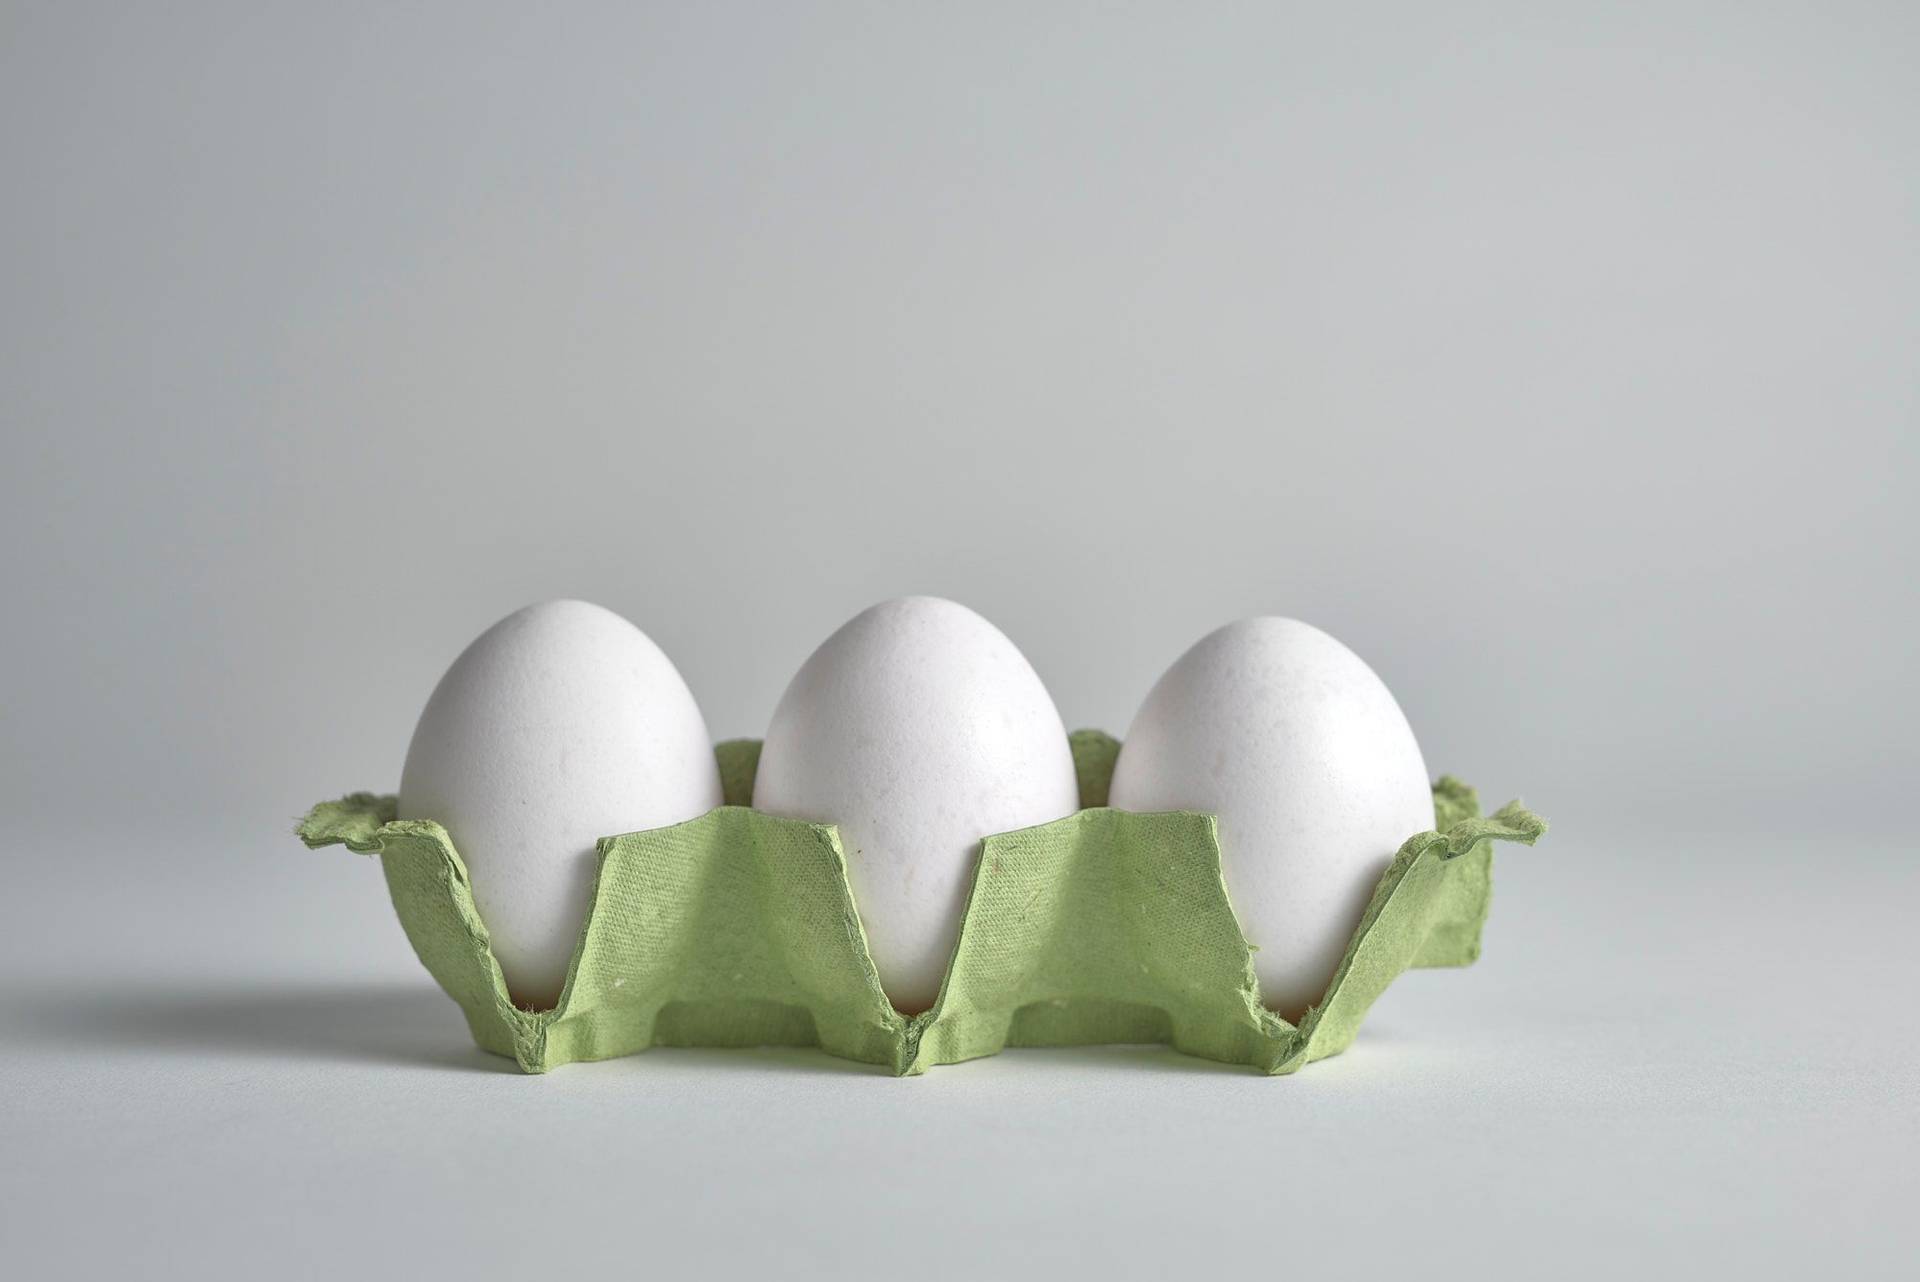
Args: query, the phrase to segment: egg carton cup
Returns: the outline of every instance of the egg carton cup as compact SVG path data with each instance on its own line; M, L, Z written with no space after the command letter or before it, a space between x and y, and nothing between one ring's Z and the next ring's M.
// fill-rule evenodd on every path
M912 1018L895 1011L882 990L848 880L836 828L748 809L761 744L745 739L717 745L726 804L688 823L600 839L592 904L556 1007L533 1013L512 1004L460 856L439 822L396 819L396 798L362 793L316 806L296 828L304 843L378 854L398 917L421 962L464 1012L476 1043L532 1072L637 1053L652 1047L812 1046L904 1076L1018 1047L1162 1042L1191 1055L1284 1075L1348 1047L1373 1001L1407 968L1466 966L1477 959L1491 891L1492 841L1533 844L1547 824L1515 802L1482 819L1473 789L1449 777L1434 785L1436 830L1410 835L1378 882L1322 1001L1293 1025L1262 1005L1249 946L1227 899L1214 816L1192 812L1133 813L1105 807L1118 741L1094 730L1070 736L1084 809L1057 821L984 839L954 952L934 1007Z

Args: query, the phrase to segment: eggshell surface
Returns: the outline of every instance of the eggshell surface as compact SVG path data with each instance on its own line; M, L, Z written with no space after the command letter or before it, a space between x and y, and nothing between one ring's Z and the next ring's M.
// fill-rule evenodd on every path
M1255 954L1255 966L1265 1003L1294 1022L1322 997L1380 875L1405 839L1434 827L1434 809L1425 763L1407 720L1386 686L1356 654L1323 631L1296 620L1267 617L1236 622L1207 635L1177 660L1152 689L1123 741L1109 793L1113 807L1137 811L1194 810L1216 814L1224 877L1232 903Z
M460 655L435 688L417 724L402 775L399 817L436 820L446 828L469 873L474 896L512 999L524 1009L548 1009L557 1002L590 904L599 837L661 827L695 818L722 803L719 773L703 716L676 668L654 642L623 617L586 601L562 600L522 608L487 630Z
M881 603L857 616L826 640L802 666L776 707L760 756L753 797L754 807L778 815L838 825L852 888L882 985L896 1008L912 1015L932 1007L954 946L980 844L985 836L1046 823L1074 812L1078 806L1076 774L1063 723L1036 671L1007 637L973 610L937 597L909 597Z

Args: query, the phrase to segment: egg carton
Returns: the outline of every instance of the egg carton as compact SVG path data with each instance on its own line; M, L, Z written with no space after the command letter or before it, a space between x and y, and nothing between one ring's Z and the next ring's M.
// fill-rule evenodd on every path
M395 797L361 793L313 807L296 832L310 848L336 844L379 856L399 920L422 963L465 1013L475 1042L531 1073L663 1047L812 1046L904 1076L1017 1047L1161 1042L1187 1054L1284 1075L1348 1047L1372 1003L1404 969L1465 966L1477 958L1491 891L1491 841L1533 844L1547 824L1515 802L1482 819L1474 790L1449 777L1433 786L1437 829L1409 836L1379 880L1322 1001L1293 1025L1262 1005L1249 946L1228 903L1214 816L1192 812L1134 813L1105 807L1118 741L1096 730L1071 735L1083 809L1058 821L984 839L955 949L934 1007L910 1018L891 1007L871 960L836 829L748 809L761 744L741 739L716 746L727 805L678 826L602 838L590 910L556 1007L534 1013L512 1004L461 859L440 823L395 818Z

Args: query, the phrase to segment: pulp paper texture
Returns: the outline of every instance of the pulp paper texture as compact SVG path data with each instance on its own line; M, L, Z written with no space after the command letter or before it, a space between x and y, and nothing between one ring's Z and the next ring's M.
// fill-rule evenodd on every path
M477 1043L533 1072L665 1046L817 1045L829 1053L907 1075L1019 1046L1149 1042L1279 1075L1348 1047L1371 1003L1403 969L1466 965L1477 959L1491 888L1491 841L1535 842L1547 825L1515 802L1483 819L1472 789L1447 777L1434 786L1436 830L1409 836L1378 883L1324 999L1294 1027L1261 1005L1251 957L1224 890L1214 818L1193 812L1142 814L1104 808L1118 742L1096 731L1072 736L1084 810L1050 824L985 838L947 979L932 1010L910 1019L892 1010L876 976L834 828L748 810L759 743L736 740L717 746L727 805L682 825L601 839L593 902L556 1008L526 1012L511 1005L462 862L441 824L395 818L395 798L362 793L316 806L297 829L303 842L378 853L399 919L422 962L464 1012Z

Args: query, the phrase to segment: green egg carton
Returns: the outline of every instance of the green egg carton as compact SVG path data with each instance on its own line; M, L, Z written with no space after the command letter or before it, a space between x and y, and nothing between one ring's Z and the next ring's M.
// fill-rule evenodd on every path
M510 1000L462 860L440 823L395 818L396 798L362 793L316 806L296 828L304 843L378 854L398 917L422 963L464 1012L476 1042L531 1073L663 1047L811 1046L903 1076L1017 1047L1163 1042L1184 1053L1283 1075L1348 1047L1373 1001L1407 968L1465 966L1477 958L1491 891L1492 841L1535 842L1547 824L1515 802L1482 819L1473 789L1449 777L1434 785L1436 830L1410 835L1378 882L1323 1000L1294 1025L1262 1006L1252 960L1223 883L1215 817L1195 812L1130 813L1105 806L1119 741L1095 730L1071 735L1084 809L1055 822L984 839L955 949L934 1008L913 1018L897 1013L884 995L847 878L844 854L834 827L776 817L748 809L760 743L741 739L716 746L727 804L685 824L600 839L592 904L558 1003L550 1012L518 1010Z

